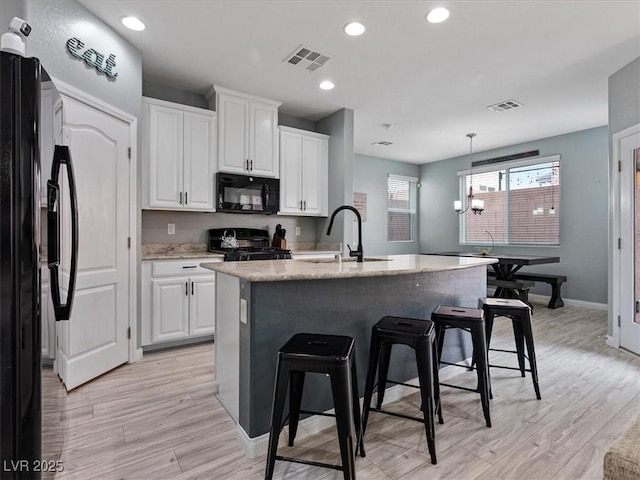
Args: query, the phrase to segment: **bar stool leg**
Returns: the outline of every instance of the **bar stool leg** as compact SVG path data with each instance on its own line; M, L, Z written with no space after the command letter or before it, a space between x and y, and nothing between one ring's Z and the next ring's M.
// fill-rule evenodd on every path
M300 413L301 402L302 398L305 375L305 372L301 371L291 371L290 375L289 416L289 434L288 445L293 447L297 431Z
M352 362L350 371L352 390L352 406L356 435L356 455L359 451L361 458L366 456L364 448L363 432L358 391L357 375L356 368L356 361L354 357Z
M523 331L523 327L521 319L512 319L516 349L519 367L522 377L525 377L525 357L524 348L525 340Z
M278 442L282 425L282 420L287 388L287 384L289 380L289 371L288 367L281 365L280 360L278 362L275 386L272 415L269 439L267 463L265 474L265 480L271 480L273 476Z
M364 438L372 399L375 378L378 365L380 350L380 342L374 330L371 337L369 365L366 379L364 396L362 420L362 438Z
M490 382L489 369L487 357L486 338L486 334L484 325L471 328L472 339L477 353L477 365L478 387L481 397L481 401L484 415L487 427L491 427L490 410L489 402L490 394Z
M381 409L386 389L386 384L390 360L392 345L383 343L380 350L378 374L377 395L376 405L377 409Z
M350 387L345 388L345 385L350 385L349 372L349 368L346 366L333 369L330 375L334 404L342 464L344 480L355 480L355 460L352 429L353 422L351 406L352 398L352 393Z
M435 444L434 407L433 394L433 383L432 368L428 368L432 357L431 344L428 342L419 342L415 348L416 360L418 372L420 387L422 406L427 444L431 458L431 464L437 464Z
M524 335L527 347L528 355L532 378L537 399L541 401L541 396L539 387L537 367L535 349L531 324L530 315L529 316L529 321L524 321L522 325Z
M431 350L432 359L433 377L433 393L434 397L435 405L434 404L435 411L438 415L439 424L443 424L442 412L441 407L440 397L439 378L439 361L437 353L437 341L433 343Z

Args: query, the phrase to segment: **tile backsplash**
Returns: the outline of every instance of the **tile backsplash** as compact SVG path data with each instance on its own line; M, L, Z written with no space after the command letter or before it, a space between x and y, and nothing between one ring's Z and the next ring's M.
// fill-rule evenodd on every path
M240 227L260 228L268 230L271 237L277 224L281 224L282 228L287 230L287 243L315 243L319 232L324 231L328 222L328 218L322 218L250 214L210 213L142 210L142 223L141 244L166 244L207 242L207 230L211 228ZM168 224L175 224L175 234L168 235ZM300 236L295 235L296 227L300 227Z

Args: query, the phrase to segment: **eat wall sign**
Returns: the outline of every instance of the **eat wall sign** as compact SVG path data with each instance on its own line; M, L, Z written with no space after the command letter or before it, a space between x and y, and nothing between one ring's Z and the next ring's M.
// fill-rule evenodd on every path
M113 69L116 65L114 54L110 54L105 61L105 55L92 48L85 49L85 43L75 37L68 40L66 46L70 54L84 61L88 65L103 73L108 77L114 79L118 76L118 73L114 73Z

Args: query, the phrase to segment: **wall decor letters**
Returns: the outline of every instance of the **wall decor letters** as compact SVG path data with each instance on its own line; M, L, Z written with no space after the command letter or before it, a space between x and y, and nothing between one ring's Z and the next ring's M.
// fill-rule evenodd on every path
M70 54L84 61L88 65L103 73L108 77L114 79L118 76L118 73L113 72L113 69L116 65L114 54L110 54L105 61L105 58L103 54L90 47L82 52L85 46L84 42L75 37L68 40L66 46Z

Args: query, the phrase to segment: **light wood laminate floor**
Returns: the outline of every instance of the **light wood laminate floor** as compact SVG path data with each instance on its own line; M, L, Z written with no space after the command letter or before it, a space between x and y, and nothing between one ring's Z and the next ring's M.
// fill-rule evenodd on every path
M606 312L571 306L551 311L537 304L533 317L542 399L536 401L530 377L523 378L515 371L491 369L494 398L491 404L493 428L485 427L478 395L443 387L442 400L445 425L436 425L437 465L430 465L422 424L372 412L366 436L367 458L357 458L358 479L404 479L601 479L603 453L640 412L640 358L606 346ZM215 397L214 356L212 343L146 354L141 362L121 367L64 396L62 472L55 477L60 480L89 479L259 480L264 476L265 457L248 460L238 448L235 425ZM334 427L279 452L288 455L340 463ZM341 472L296 464L276 462L276 479L342 479ZM512 348L513 342L510 321L497 319L491 347ZM390 405L389 409L415 416L421 403L417 393ZM475 386L474 373L463 370L449 381ZM515 355L492 353L492 362L515 362Z

